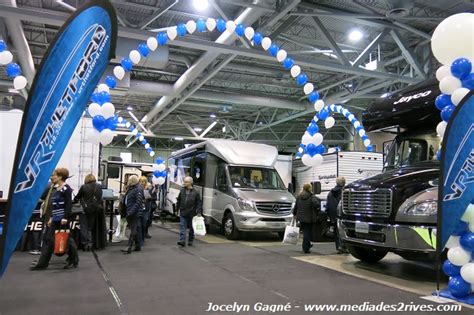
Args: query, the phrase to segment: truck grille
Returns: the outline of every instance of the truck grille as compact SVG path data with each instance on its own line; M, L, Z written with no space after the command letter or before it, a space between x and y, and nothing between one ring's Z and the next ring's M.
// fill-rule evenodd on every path
M287 215L291 213L292 209L292 203L276 202L256 202L256 207L259 212L267 214L282 215Z
M390 189L377 189L369 191L358 191L349 189L343 190L342 201L342 209L345 214L356 214L372 216L387 217L389 216L391 211L392 195Z

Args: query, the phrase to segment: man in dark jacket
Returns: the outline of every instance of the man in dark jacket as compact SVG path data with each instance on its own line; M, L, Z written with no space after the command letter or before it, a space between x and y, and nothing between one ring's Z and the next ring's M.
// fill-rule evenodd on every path
M336 187L332 188L327 197L326 210L329 218L334 229L335 246L338 252L345 252L342 248L340 243L339 238L337 227L337 208L342 196L342 191L345 185L345 177L338 177L336 180Z
M127 192L124 198L124 202L126 209L127 220L130 231L128 246L127 250L121 250L125 253L130 254L132 250L132 246L135 244L134 251L141 251L141 246L140 237L138 233L138 226L141 215L143 213L144 203L144 194L143 187L139 184L137 175L132 175L128 180L127 184L128 188Z
M318 214L320 210L320 201L317 197L312 194L312 185L308 183L303 185L303 189L301 193L297 196L296 202L293 210L293 214L298 221L300 222L300 226L303 232L303 239L302 248L304 253L309 253L312 246L311 240L313 225L318 219Z
M186 243L186 230L189 229L188 246L192 246L194 239L194 231L192 225L192 218L198 214L202 214L202 207L201 198L198 192L194 189L193 185L193 181L192 177L185 177L184 182L184 188L182 188L178 196L176 206L179 211L180 215L180 237L178 243L179 247L185 247Z

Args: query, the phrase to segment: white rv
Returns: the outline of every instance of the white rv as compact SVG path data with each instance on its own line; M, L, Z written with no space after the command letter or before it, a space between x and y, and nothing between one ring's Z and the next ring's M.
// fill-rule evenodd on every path
M169 159L169 166L170 172L167 199L169 208L173 207L185 176L193 177L195 186L203 198L203 214L207 224L215 224L222 227L227 238L236 239L241 231L254 231L277 232L282 236L286 226L290 222L295 199L288 191L275 167L279 153L276 148L268 145L230 140L211 139L179 151L172 154Z
M321 182L321 194L317 196L321 199L321 209L325 210L326 199L329 192L332 188L336 186L336 178L341 176L346 178L346 185L357 180L362 179L376 175L382 172L383 166L383 156L381 153L369 152L343 151L325 154L322 165L315 167L310 167L306 166L299 160L295 160L293 166L293 173L295 180L295 190L298 194L302 190L302 186L306 183Z
M131 175L135 175L139 177L148 175L153 172L153 164L149 163L127 163L119 161L102 161L100 167L99 179L103 182L105 187L112 190L115 196L117 196L125 192L124 189L128 180Z

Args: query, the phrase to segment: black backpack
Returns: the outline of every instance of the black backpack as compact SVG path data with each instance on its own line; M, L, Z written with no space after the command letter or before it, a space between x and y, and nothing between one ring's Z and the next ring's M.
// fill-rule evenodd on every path
M88 203L85 202L84 199L81 199L81 203L85 214L91 214L95 213L100 209L102 208L101 202L98 200L97 201L96 193L98 188L101 189L99 185L95 185L97 186L94 188L92 200Z

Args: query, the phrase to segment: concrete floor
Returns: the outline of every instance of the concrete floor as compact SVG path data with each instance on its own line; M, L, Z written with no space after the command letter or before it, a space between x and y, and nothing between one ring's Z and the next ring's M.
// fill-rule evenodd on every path
M73 270L62 270L64 258L55 257L49 270L37 272L28 271L29 264L35 257L25 253L15 253L8 269L0 283L0 314L210 314L223 314L224 312L206 312L210 302L217 305L237 303L250 306L250 311L243 314L260 314L252 307L257 303L284 305L290 302L291 310L285 314L309 314L303 310L306 304L362 304L366 302L392 304L444 306L445 300L429 301L421 298L431 293L434 288L434 271L431 266L405 262L395 256L389 256L380 263L372 266L361 263L346 255L336 255L333 244L325 243L315 244L312 255L301 255L299 246L282 245L273 234L248 234L240 241L228 241L219 235L211 234L199 239L194 246L180 249L176 246L177 237L175 224L160 225L151 230L153 238L148 240L142 252L124 256L120 251L123 245L113 244L107 250L97 252L96 258L92 253L80 253L80 268ZM474 310L464 307L457 314L471 314ZM432 314L446 314L451 312L425 312ZM228 313L237 313L235 309Z

